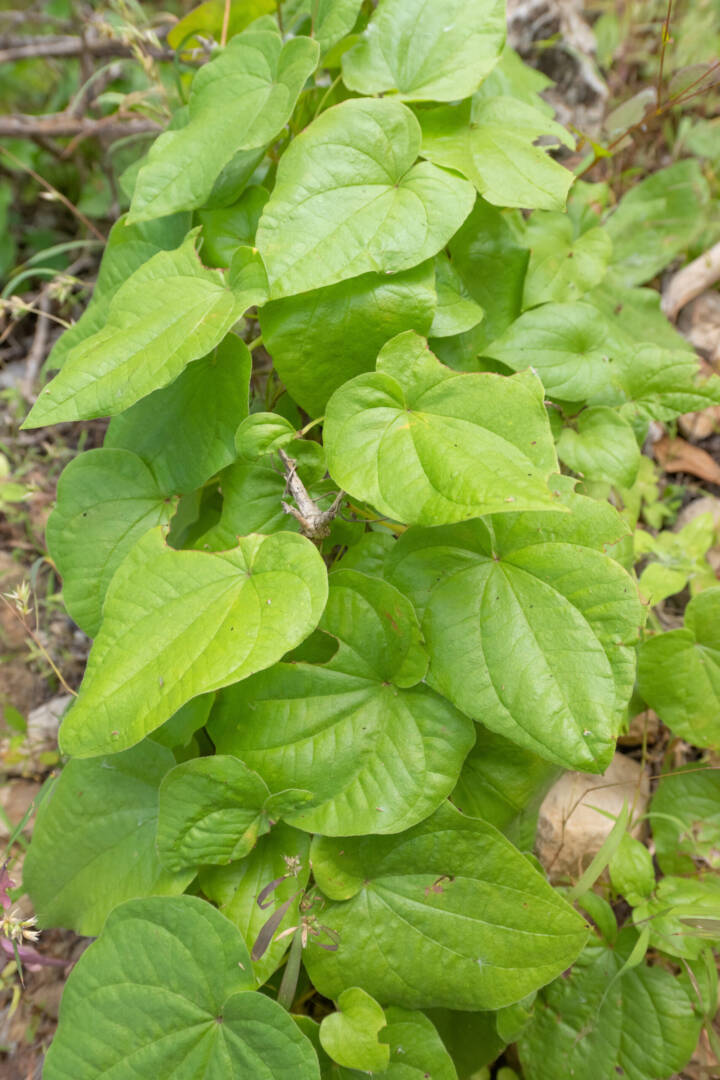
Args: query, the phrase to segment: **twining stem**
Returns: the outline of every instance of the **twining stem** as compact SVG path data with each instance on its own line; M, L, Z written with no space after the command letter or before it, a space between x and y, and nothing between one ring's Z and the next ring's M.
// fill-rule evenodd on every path
M313 116L313 120L317 118L329 96L337 86L343 75L339 74L330 85L321 99L317 107Z
M293 1003L295 997L302 959L302 942L303 928L302 923L296 929L290 948L277 999L279 1004L289 1011Z
M297 432L298 437L302 438L309 431L316 426L324 421L324 416L321 416L312 420Z

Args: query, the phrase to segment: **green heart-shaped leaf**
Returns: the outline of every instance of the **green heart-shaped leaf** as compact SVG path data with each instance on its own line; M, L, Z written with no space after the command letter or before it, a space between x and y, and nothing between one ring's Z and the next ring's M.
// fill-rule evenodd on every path
M685 627L657 635L645 641L639 650L639 693L675 734L700 747L720 748L720 592L720 588L711 588L692 598L685 611Z
M64 752L83 757L116 752L137 742L160 725L191 698L229 684L271 664L305 638L317 624L327 596L327 574L322 559L311 542L294 533L244 536L234 550L218 553L174 550L165 545L161 529L152 529L135 545L114 577L106 597L103 627L92 649L78 699L63 721L60 738Z
M158 812L158 784L175 762L169 749L148 741L121 754L84 761L75 760L68 763L39 807L32 843L23 867L23 883L30 895L42 925L68 927L83 935L98 935L110 911L125 900L155 895L168 896L183 892L194 872L171 873L162 867L154 846Z
M63 580L63 598L71 617L89 636L96 636L101 624L104 598L113 575L134 544L153 526L168 523L175 509L174 503L159 486L148 466L130 450L94 449L73 459L59 479L57 506L48 519L47 532L48 549Z
M311 797L309 792L286 791L274 796L260 777L234 757L216 755L183 762L168 773L160 786L157 843L158 853L164 866L172 870L202 865L224 865L241 858L252 850L258 837L270 829L271 819L293 810Z
M120 413L147 395L173 381L187 365L215 348L247 308L266 299L266 277L259 255L242 248L236 257L241 274L230 272L229 285L220 271L203 268L195 251L195 231L173 252L161 251L148 260L117 290L110 303L105 326L71 350L60 373L42 393L23 425L29 427Z
M556 1080L560 1076L581 1076L590 1080L604 1080L615 1073L631 1080L646 1080L650 1077L666 1077L684 1067L693 1051L701 1017L694 1015L688 985L659 966L651 967L641 963L619 974L627 953L636 936L631 929L616 951L596 941L588 946L568 977L556 980L536 1001L531 1021L520 1036L519 1048L524 1074L529 1080Z
M212 62L201 67L193 79L189 105L189 122L178 130L165 133L157 139L139 173L130 210L129 221L136 222L202 206L212 191L215 180L237 152L265 146L280 132L290 117L300 92L317 65L319 48L316 42L301 36L283 43L277 33L260 30L250 30L234 37Z
M567 130L537 109L515 98L502 96L487 98L480 95L471 101L428 111L421 115L423 134L421 154L436 164L455 169L468 178L487 201L498 206L563 210L574 174L548 156L545 147L535 146L538 136L548 136L573 149L574 140Z
M578 416L575 430L569 427L563 429L557 442L557 452L561 461L579 475L589 480L597 480L623 487L632 487L639 469L641 454L634 431L629 422L613 409L603 406L583 410Z
M554 509L558 504L546 485L547 477L558 469L540 382L529 373L512 379L488 373L459 374L441 365L420 336L408 331L392 339L379 353L376 372L359 376L337 390L328 404L324 432L329 471L336 483L356 498L370 502L377 510L399 521L424 524L459 521L486 513L524 509Z
M324 1050L339 1065L368 1072L387 1070L390 1058L390 1049L387 1043L378 1042L378 1034L386 1025L385 1013L380 1005L368 994L356 986L343 991L337 999L338 1011L324 1018L320 1026L319 1039Z
M644 616L634 583L623 568L601 551L624 534L626 526L611 508L580 496L562 496L572 513L500 515L451 527L407 530L388 559L388 577L424 611L422 624L431 658L430 682L466 713L520 745L567 768L601 773L610 761L622 715L633 688L635 663L633 644Z
M407 599L389 584L348 569L332 573L328 604L319 628L338 642L337 652L325 663L282 663L229 689L219 696L209 727L218 752L235 755L261 775L271 789L299 788L313 791L314 802L284 817L298 827L331 835L354 835L364 832L397 832L428 816L450 792L474 738L473 726L445 701L420 683L428 665L414 611Z
M130 1080L143 1076L166 1080L227 1080L231 1076L273 1080L320 1080L317 1054L285 1010L266 995L251 992L253 983L248 952L237 929L211 905L196 897L187 896L168 900L129 901L111 913L100 938L84 954L72 972L64 992L57 1034L47 1057L44 1073L47 1080L94 1080L101 1075Z
M410 1008L441 1006L464 1009L495 1009L516 1001L567 969L583 946L587 931L583 919L549 886L543 877L494 827L475 819L465 817L446 803L433 816L399 836L334 840L316 837L311 854L316 883L329 899L320 920L340 938L337 951L329 952L310 946L305 961L314 984L324 995L335 998L347 987L358 986L379 1000L391 1000Z
M111 421L104 442L104 447L133 449L149 466L165 494L192 492L235 459L234 435L238 425L247 414L251 365L250 353L242 340L231 332L209 355L190 364L173 383L151 394Z
M313 290L370 272L393 273L411 268L438 253L470 213L475 196L471 184L426 162L415 164L420 146L420 127L412 112L398 101L352 99L326 110L295 138L279 162L276 183L259 224L256 243L266 265L273 299ZM326 167L331 157L332 169Z
M467 3L462 0L443 0L442 5L429 5L422 0L380 0L361 42L342 57L343 80L348 88L361 94L374 95L387 91L396 91L401 99L452 101L471 95L498 60L505 39L505 16L503 4L495 0Z

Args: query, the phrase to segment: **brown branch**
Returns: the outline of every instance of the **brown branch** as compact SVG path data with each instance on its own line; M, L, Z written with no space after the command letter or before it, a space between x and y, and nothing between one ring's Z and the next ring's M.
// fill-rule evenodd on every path
M41 11L31 11L9 10L7 11L0 11L0 23L8 23L16 25L23 25L32 23L46 25L52 25L59 29L72 29L72 21L46 14Z
M102 134L109 134L115 136L158 132L162 129L159 124L145 117L130 117L120 120L116 114L98 119L74 116L66 112L61 113L40 115L20 114L0 116L0 137L41 139L78 136L86 137Z
M0 50L0 63L6 63L24 59L73 57L88 54L97 57L134 57L137 51L131 45L110 38L88 37L84 38L76 35L52 35L23 36L6 37ZM159 48L143 44L142 50L153 59L170 60L175 56L174 50L167 48Z

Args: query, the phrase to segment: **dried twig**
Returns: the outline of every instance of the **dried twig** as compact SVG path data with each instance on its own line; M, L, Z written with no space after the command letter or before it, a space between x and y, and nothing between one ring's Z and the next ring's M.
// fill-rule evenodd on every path
M20 384L20 390L26 401L34 401L33 387L41 366L45 358L49 336L50 322L48 315L50 307L50 298L47 290L43 290L38 298L36 326L32 344L26 358L25 371Z
M86 137L100 135L123 136L144 133L152 133L161 130L160 125L146 117L129 117L122 119L115 114L99 119L75 116L63 112L54 114L38 115L15 114L0 117L0 137L17 138L53 138L79 136Z
M330 524L337 514L344 495L343 491L339 491L328 510L322 511L308 493L296 470L296 462L280 448L279 455L284 464L286 477L286 489L292 496L297 506L282 502L284 512L293 516L299 523L303 534L312 539L322 539L330 534Z
M89 229L97 239L104 243L106 239L91 221L63 194L34 170L19 159L5 147L0 146L0 153L11 159L15 164L26 172L57 199Z
M131 45L111 38L91 37L84 37L73 35L47 35L27 36L23 35L4 39L5 47L0 49L0 63L7 63L23 59L62 57L75 57L87 54L98 57L119 57L134 56L137 50ZM143 51L153 59L172 60L175 54L173 49L143 45Z
M684 267L673 276L667 288L663 291L662 308L668 318L674 321L682 308L688 303L720 279L720 242Z

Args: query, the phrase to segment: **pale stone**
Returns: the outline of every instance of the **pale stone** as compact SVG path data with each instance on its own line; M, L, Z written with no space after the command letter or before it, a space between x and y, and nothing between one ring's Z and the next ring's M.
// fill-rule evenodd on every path
M618 752L603 776L569 771L557 781L545 798L540 809L536 843L536 852L551 881L569 880L576 881L602 846L627 800L635 820L646 811L649 795L648 774L635 760ZM633 835L640 837L643 827L641 823L633 831ZM592 808L596 807L613 816L608 817Z
M0 816L0 841L7 841L11 831L19 824L37 796L41 787L41 783L20 779L13 779L0 784L0 806L3 812ZM33 817L25 824L24 833L32 832Z
M29 753L35 754L56 749L58 730L61 719L71 703L72 699L68 693L54 697L29 713L27 721L27 741Z

